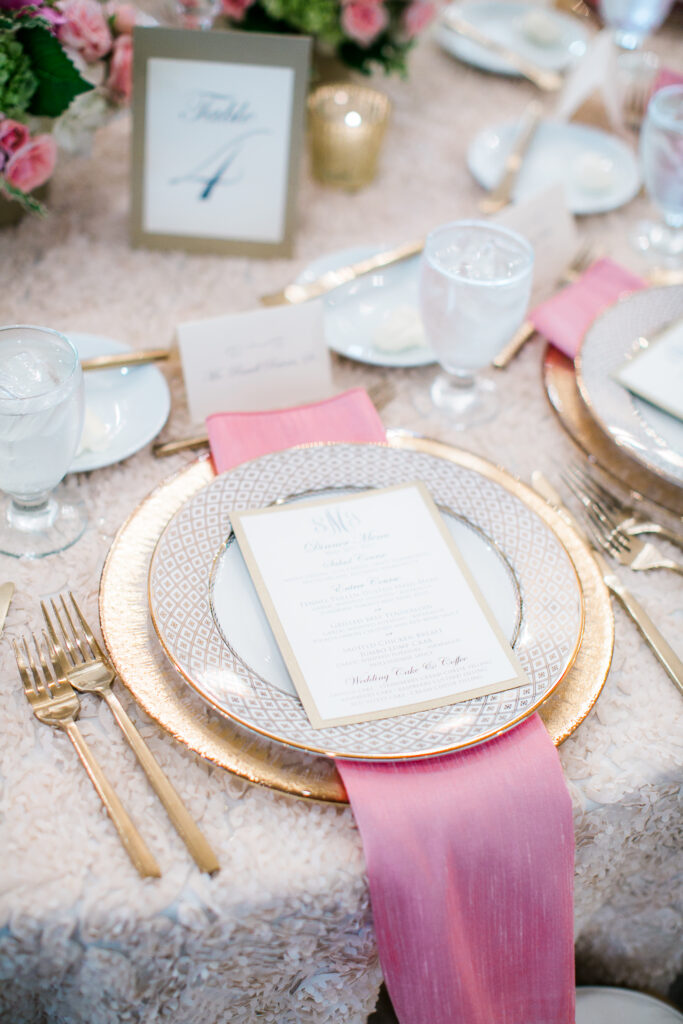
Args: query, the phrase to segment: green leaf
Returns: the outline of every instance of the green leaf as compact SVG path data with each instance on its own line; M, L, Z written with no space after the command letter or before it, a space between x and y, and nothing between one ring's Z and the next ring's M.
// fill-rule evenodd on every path
M84 80L66 55L57 39L39 21L33 24L23 26L16 34L31 62L32 70L38 80L38 86L32 97L29 109L30 113L37 116L57 117L68 107L75 96L93 89L93 85Z
M8 198L17 202L27 211L44 217L47 213L46 207L32 196L11 185L5 180L0 177L0 191L6 194Z

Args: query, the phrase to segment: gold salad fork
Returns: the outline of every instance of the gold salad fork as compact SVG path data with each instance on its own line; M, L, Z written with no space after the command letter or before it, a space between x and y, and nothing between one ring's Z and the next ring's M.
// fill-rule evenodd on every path
M44 601L41 607L60 671L78 691L96 693L106 701L116 721L136 755L152 787L161 801L178 833L200 869L209 874L217 872L220 866L213 850L185 807L176 791L164 773L111 688L116 675L115 670L106 657L82 613L72 593L68 593L72 613L62 594L58 602L51 600L51 612Z
M639 515L633 505L625 502L595 479L583 466L572 464L567 471L586 496L591 499L598 513L611 518L619 529L630 536L655 535L683 549L683 534L679 534L658 523Z
M583 506L585 517L594 541L620 563L636 571L645 571L653 569L666 569L683 574L683 564L663 556L657 547L651 541L643 541L637 536L631 536L622 530L612 517L599 508L592 499L577 483L575 478L565 473L563 479L566 485Z
M161 873L158 865L99 765L76 724L80 709L80 701L72 686L55 667L56 653L47 636L43 634L43 647L34 634L31 638L37 656L38 664L25 638L20 646L14 641L14 652L25 695L35 716L40 722L62 730L67 734L118 832L126 851L142 877L160 877Z

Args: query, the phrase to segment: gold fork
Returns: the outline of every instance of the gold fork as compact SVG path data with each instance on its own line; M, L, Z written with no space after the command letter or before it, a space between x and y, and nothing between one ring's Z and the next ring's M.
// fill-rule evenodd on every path
M568 285L576 281L580 276L598 257L597 251L592 242L586 242L580 247L566 267L557 282L559 287ZM493 360L492 366L497 369L504 369L518 353L526 342L535 332L536 328L531 320L526 320L508 343Z
M633 506L623 501L615 494L590 475L584 467L573 463L567 470L567 475L571 476L582 490L592 501L596 511L606 517L610 517L618 528L629 536L656 535L683 549L683 536L658 523L638 515Z
M87 623L72 593L68 595L80 628L76 624L63 595L60 595L61 611L56 601L51 601L51 615L45 602L41 602L41 607L60 671L78 691L96 693L106 701L116 721L136 755L149 781L165 808L174 826L200 869L210 874L217 872L220 867L214 852L185 807L176 791L164 773L111 688L116 674Z
M645 571L653 569L665 569L683 574L683 564L664 557L656 546L649 541L644 541L637 537L630 536L619 527L611 516L597 506L592 499L577 483L573 477L566 473L562 477L567 487L582 504L585 516L589 523L594 540L606 551L619 562L635 571Z
M14 652L25 695L36 718L41 722L66 732L118 832L126 851L142 877L160 877L161 873L158 865L99 765L76 724L80 709L80 701L73 688L55 667L55 652L47 637L43 634L44 649L34 634L31 638L40 664L40 670L24 637L23 650L14 641Z

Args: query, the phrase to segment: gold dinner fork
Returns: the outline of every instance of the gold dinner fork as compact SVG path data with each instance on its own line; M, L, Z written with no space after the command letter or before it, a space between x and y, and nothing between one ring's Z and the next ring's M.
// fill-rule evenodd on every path
M630 536L617 525L613 518L598 508L588 494L586 494L571 476L565 473L563 479L567 487L583 505L585 517L590 525L593 538L603 549L619 562L635 571L645 571L653 569L666 569L683 574L683 564L664 557L656 546L649 541L644 541L636 536Z
M683 536L658 523L639 515L633 506L623 501L615 494L606 488L590 474L583 466L572 464L567 471L567 475L571 476L577 485L592 502L598 513L611 518L619 529L630 536L655 535L683 549Z
M116 721L136 755L149 781L165 808L174 826L200 869L210 874L217 872L220 867L214 852L185 807L176 791L164 773L112 689L116 674L85 619L72 593L68 594L76 622L62 594L59 599L61 609L55 600L51 600L51 613L45 602L41 602L41 607L60 671L78 691L96 693L106 701Z
M38 659L37 663L25 638L21 647L14 641L14 652L25 695L36 718L41 722L66 732L118 832L126 851L142 877L160 877L161 873L158 865L99 765L76 724L80 709L80 701L73 688L55 666L55 652L47 636L43 634L43 648L35 634L31 637Z

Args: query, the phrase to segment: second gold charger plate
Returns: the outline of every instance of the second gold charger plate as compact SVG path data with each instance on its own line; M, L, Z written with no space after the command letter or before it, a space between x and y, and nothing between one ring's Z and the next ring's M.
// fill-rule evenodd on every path
M104 638L115 666L127 687L145 710L179 741L204 757L249 780L294 795L334 802L345 802L346 796L332 761L273 741L216 714L175 674L156 639L148 611L146 589L149 562L158 539L170 516L214 477L210 461L203 458L156 488L119 530L104 566L100 594L100 612ZM560 743L578 726L595 702L607 675L613 646L613 620L609 598L595 563L584 544L531 490L485 460L434 441L395 436L389 439L390 446L424 452L450 461L486 476L517 496L555 531L576 565L584 600L585 628L576 662L550 697L542 705L539 711L555 743Z
M612 478L615 490L630 490L679 519L683 516L683 489L657 475L640 463L634 460L605 433L585 405L578 387L573 362L549 344L544 355L544 383L549 400L563 427L585 454L594 460L600 468Z

